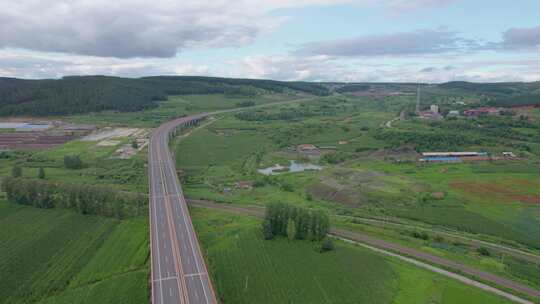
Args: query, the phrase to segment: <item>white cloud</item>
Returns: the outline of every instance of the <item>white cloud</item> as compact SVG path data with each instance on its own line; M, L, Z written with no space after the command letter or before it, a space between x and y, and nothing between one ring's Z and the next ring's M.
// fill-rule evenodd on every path
M269 16L268 12L280 8L297 7L311 5L325 5L346 2L342 0L312 0L293 1L289 0L265 1L244 0L236 1L215 0L211 1L189 0L176 1L164 0L149 1L145 0L58 0L52 1L24 0L3 2L0 12L0 48L19 48L47 52L56 52L106 57L130 58L135 57L173 57L180 50L203 47L237 47L249 44L262 32L271 30L281 22L282 18Z
M306 43L296 52L300 54L319 55L342 56L384 56L432 54L466 50L476 46L476 42L459 37L456 32L443 28L437 29L425 29L408 32L401 32L388 34L372 35L368 35L344 39Z

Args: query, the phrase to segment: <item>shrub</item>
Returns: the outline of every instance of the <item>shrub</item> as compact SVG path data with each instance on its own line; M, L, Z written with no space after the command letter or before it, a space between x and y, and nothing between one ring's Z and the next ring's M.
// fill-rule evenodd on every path
M40 179L44 179L45 177L45 171L41 166L38 170L38 175L36 176Z
M479 247L477 250L478 253L483 256L490 256L491 254L489 250L487 248L483 247Z
M22 168L16 165L12 168L11 175L12 177L17 178L22 176Z
M328 237L326 237L323 241L321 245L321 247L320 251L323 252L332 251L334 249L334 245L332 239Z
M428 240L429 239L429 235L425 232L422 232L414 231L412 234L413 237L416 238L424 240Z
M82 165L82 161L78 155L65 155L64 158L64 164L65 168L70 169L81 169L83 164Z

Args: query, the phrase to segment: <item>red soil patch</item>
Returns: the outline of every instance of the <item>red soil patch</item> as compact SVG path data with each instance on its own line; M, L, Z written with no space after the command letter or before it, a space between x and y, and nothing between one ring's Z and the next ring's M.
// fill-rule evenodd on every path
M540 196L528 195L516 195L511 197L514 199L525 203L534 204L540 204Z
M518 201L530 204L540 204L540 195L527 195L522 193L519 189L515 189L515 184L528 187L534 187L534 184L525 180L512 180L512 184L507 185L494 182L469 182L459 181L451 182L450 184L452 188L480 197L496 199L504 201Z

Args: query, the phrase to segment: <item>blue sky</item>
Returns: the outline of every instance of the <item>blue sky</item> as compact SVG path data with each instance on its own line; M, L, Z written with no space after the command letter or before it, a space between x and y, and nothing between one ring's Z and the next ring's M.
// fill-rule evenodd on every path
M43 78L57 78L66 75L102 74L135 77L150 75L200 75L288 80L329 81L415 81L438 82L457 80L488 82L495 81L540 81L540 2L531 0L518 1L410 0L377 1L373 0L262 0L166 1L121 0L113 2L102 0L51 0L45 4L38 0L14 1L9 0L0 13L0 77Z

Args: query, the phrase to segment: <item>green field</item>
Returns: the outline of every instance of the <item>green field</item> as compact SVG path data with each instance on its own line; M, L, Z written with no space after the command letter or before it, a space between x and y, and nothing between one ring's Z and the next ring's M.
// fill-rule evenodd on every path
M249 96L229 96L221 94L202 94L197 95L168 96L167 100L159 102L158 107L146 110L135 112L112 112L108 111L102 112L68 116L67 119L76 123L103 125L147 127L155 127L164 122L185 115L226 109L237 108L239 103L248 101L252 101L257 105L265 104L274 102L291 100L297 98L295 95L276 94Z
M540 247L540 234L537 228L540 221L539 167L536 155L526 151L527 159L516 161L501 161L439 165L425 165L416 163L418 155L411 144L397 147L380 134L387 128L380 128L400 106L408 107L411 101L408 97L391 98L375 102L367 98L345 97L324 97L308 102L265 109L251 110L250 115L226 115L182 141L175 147L178 167L186 171L186 192L189 197L243 204L263 204L274 201L283 201L328 209L337 214L377 217L391 216L456 229L518 246ZM255 170L277 164L288 165L290 160L305 161L294 150L297 144L310 143L323 148L321 154L337 154L340 161L336 164L324 163L323 159L310 157L309 161L324 165L324 171L280 175L265 179ZM425 132L441 132L441 141L448 140L445 136L452 133L452 126L468 126L472 121L443 122L435 123L410 120L394 124L392 132L419 130L418 137ZM488 133L481 147L464 146L457 149L488 150L497 155L503 149L514 151L511 146L497 146L497 134L503 130L495 129L486 131L482 129L467 131L478 138ZM222 189L234 187L235 182L242 180L258 181L264 179L263 186L248 190L235 190L225 193ZM538 129L534 122L514 122L506 117L501 117L505 125L523 124L530 133ZM432 199L432 193L442 193L444 199ZM533 135L529 135L527 145L534 147ZM492 124L499 118L485 118L485 122ZM503 133L507 136L524 136L520 133Z
M360 247L338 242L334 251L323 253L319 253L317 243L306 241L290 241L283 239L265 241L260 234L259 222L253 219L211 210L192 208L191 212L198 235L204 249L219 297L226 303L464 303L506 303L506 301L477 289L414 267L392 259L380 256Z
M148 234L146 220L138 219L121 221L93 216L84 216L69 211L57 210L46 210L29 207L11 205L0 199L0 224L3 228L0 234L0 273L0 297L3 303L25 303L32 302L55 303L142 303L148 301L149 295L147 287L148 267Z
M9 158L0 159L0 177L10 175L12 167L16 164L22 168L24 177L36 178L40 167L44 168L47 180L67 181L73 183L85 183L99 185L109 185L126 191L147 192L147 178L145 166L147 155L145 148L129 159L110 158L119 146L98 146L96 141L85 141L75 140L47 150L18 152L11 153ZM83 163L83 168L74 170L65 168L63 160L65 155L79 155ZM127 143L127 138L122 141Z

